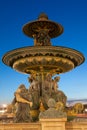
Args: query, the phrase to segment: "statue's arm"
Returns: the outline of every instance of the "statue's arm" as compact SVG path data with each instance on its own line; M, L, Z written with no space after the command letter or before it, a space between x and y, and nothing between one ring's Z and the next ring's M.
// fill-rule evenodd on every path
M16 98L17 102L26 103L30 105L31 106L32 106L32 102L30 102L22 97L21 97L19 93L14 94L16 95Z

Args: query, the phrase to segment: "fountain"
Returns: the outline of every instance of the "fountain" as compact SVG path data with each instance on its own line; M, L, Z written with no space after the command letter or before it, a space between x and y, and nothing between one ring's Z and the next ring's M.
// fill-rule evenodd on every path
M63 27L58 23L49 20L47 15L43 13L41 13L37 20L28 23L23 26L23 32L28 36L34 39L34 46L24 47L7 52L3 57L2 60L5 64L9 66L13 69L17 71L25 74L29 74L29 78L30 85L29 90L26 89L24 85L20 85L18 89L15 93L15 97L16 99L12 102L17 102L18 104L18 110L15 117L15 122L27 122L38 121L38 118L44 118L44 114L47 118L51 118L51 112L47 112L45 111L52 110L54 111L55 106L54 108L53 104L56 104L56 114L52 115L53 118L57 117L66 117L66 115L64 109L66 105L67 96L62 92L63 91L58 90L58 86L57 82L59 81L60 77L55 75L58 75L67 72L82 64L83 63L85 59L83 55L83 54L76 50L70 48L59 46L52 46L50 38L55 38L63 33ZM57 114L56 116L57 112L58 110L58 116ZM28 114L27 110L28 111L30 112ZM44 113L46 112L46 116Z

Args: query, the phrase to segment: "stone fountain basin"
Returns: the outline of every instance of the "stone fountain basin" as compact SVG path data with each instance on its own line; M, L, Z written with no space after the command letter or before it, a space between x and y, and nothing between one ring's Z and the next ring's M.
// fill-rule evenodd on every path
M76 50L70 48L59 46L32 46L30 47L25 47L16 49L8 52L3 56L2 61L7 65L20 72L30 74L34 72L34 73L38 73L42 71L47 72L51 72L56 74L68 72L69 71L83 63L85 59L83 55L83 54Z

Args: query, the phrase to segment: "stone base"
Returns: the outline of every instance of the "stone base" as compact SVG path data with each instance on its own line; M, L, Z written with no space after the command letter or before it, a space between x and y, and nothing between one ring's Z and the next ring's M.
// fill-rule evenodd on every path
M41 130L41 124L39 123L11 123L5 124L7 123L1 124L0 122L0 130Z
M85 122L66 122L66 127L65 125L66 129L67 130L87 130L87 121Z
M42 129L40 130L65 130L65 123L67 120L67 118L59 118L57 119L40 119L40 121Z
M87 130L87 122L66 122L66 118L62 118L64 119L40 119L40 122L34 123L3 123L5 124L0 123L0 130Z

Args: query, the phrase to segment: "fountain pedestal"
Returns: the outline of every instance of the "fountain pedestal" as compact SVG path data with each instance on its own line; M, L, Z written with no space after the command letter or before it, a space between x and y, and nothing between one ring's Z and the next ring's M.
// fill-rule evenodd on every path
M65 124L67 120L66 118L59 118L57 119L40 119L42 129L40 130L54 130L52 129L57 130L65 130Z

